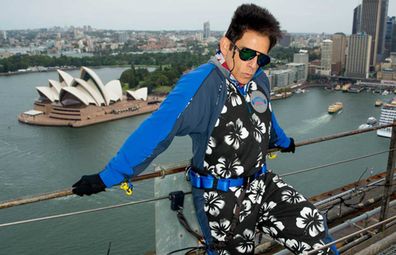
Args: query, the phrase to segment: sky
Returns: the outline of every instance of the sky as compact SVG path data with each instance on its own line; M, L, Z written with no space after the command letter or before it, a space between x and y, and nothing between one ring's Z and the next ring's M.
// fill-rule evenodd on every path
M324 33L344 32L346 34L351 34L352 27L353 9L363 0L255 0L247 1L223 0L103 0L0 0L0 30L7 30L37 28L46 28L56 26L77 26L90 25L95 28L121 30L202 30L204 21L210 21L210 30L225 31L237 6L243 3L254 3L266 8L279 20L282 29L289 32ZM396 0L389 0L388 16L396 16Z

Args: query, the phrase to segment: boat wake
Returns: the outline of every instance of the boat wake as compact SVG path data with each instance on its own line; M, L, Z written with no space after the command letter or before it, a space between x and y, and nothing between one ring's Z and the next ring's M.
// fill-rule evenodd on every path
M290 132L297 134L305 134L312 131L312 130L317 128L327 123L331 120L332 116L326 113L316 118L314 118L301 121L302 125L296 127Z

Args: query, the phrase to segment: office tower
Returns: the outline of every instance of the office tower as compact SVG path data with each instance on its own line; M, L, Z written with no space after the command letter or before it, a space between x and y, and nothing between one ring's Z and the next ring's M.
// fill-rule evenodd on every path
M306 80L308 76L309 62L309 58L308 51L306 50L300 50L299 53L295 53L293 59L293 63L300 63L304 64L305 68L304 73L304 80Z
M388 11L388 6L389 0L362 0L361 21L361 31L371 35L372 39L371 47L370 65L374 66L378 63L382 61L383 56L384 52L385 34L385 27L386 19Z
M3 40L7 40L7 32L5 31L4 30L2 34Z
M341 33L335 33L332 37L333 44L332 55L332 64L331 71L332 69L332 74L338 75L342 75L345 67L346 59L346 54L347 38L345 34Z
M289 47L291 42L291 35L286 31L282 31L282 37L279 41L279 45L283 46L284 47Z
M362 78L368 78L369 73L370 61L370 55L372 39L371 35L364 33L360 33L358 34L354 34L349 37L348 49L348 53L347 57L346 64L345 76L349 77Z
M210 25L209 21L208 21L204 23L203 34L203 39L206 40L210 37Z
M360 32L361 30L361 5L358 5L354 10L353 21L352 34L355 34Z
M390 53L396 50L396 46L394 43L396 40L396 17L394 16L392 17L387 17L386 28L385 38L384 53L384 58L388 58L390 55Z
M334 41L330 40L327 39L323 41L321 47L321 72L320 70L321 75L331 75L332 54L333 43L333 42Z

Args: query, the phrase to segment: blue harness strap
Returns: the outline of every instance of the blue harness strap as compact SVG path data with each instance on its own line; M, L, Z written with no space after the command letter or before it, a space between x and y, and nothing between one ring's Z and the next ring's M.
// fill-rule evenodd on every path
M190 166L187 173L188 179L193 187L197 188L210 189L215 189L223 191L228 192L230 187L241 187L245 182L246 184L247 177L231 178L216 178L211 175L204 176L197 173ZM253 179L255 179L259 176L268 172L265 164L257 173L253 175Z

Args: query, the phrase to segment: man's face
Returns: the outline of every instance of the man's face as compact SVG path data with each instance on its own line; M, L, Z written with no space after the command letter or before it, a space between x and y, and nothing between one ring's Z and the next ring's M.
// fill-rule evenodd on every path
M245 84L250 81L255 73L259 67L257 63L257 56L250 60L244 61L240 59L238 49L234 49L230 40L225 37L223 37L220 42L220 47L221 51L224 56L227 65L232 72L233 75L238 82L242 84ZM243 34L242 38L235 42L235 44L239 49L248 48L256 51L260 53L268 54L269 49L270 45L270 40L268 36L262 35L252 30L248 30Z

